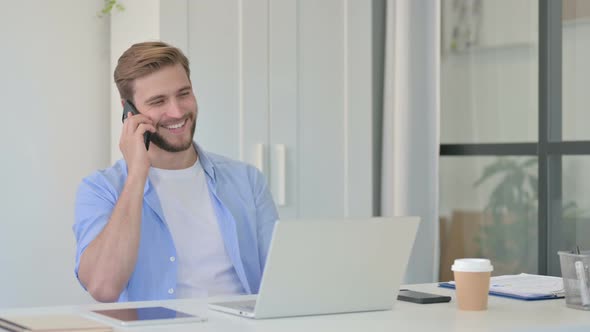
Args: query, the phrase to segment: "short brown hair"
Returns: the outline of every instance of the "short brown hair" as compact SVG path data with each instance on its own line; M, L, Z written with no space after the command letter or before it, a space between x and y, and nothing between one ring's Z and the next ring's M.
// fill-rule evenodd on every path
M141 42L133 45L122 54L114 71L114 80L118 88L121 99L128 99L133 101L134 92L134 83L135 79L148 75L166 66L178 64L182 65L190 82L190 77L189 60L180 49L167 44L163 42Z

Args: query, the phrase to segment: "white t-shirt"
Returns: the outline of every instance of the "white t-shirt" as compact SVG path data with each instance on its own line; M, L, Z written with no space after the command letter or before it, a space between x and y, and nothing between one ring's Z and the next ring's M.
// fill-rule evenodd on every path
M176 259L178 264L177 285L176 294L177 298L189 298L229 294L243 294L244 290L227 253L225 249L210 196L204 171L198 160L192 167L180 170L169 170L154 168L150 169L149 178L159 197L165 219L173 238L177 253L177 257L171 259Z

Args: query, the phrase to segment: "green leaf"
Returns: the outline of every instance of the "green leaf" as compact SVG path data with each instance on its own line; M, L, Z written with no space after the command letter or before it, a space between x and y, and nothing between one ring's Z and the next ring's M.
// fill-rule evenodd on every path
M103 7L97 15L99 17L103 17L112 13L113 8L115 8L119 11L123 11L125 9L124 5L120 3L116 0L104 0L103 3Z
M495 162L485 167L482 175L473 185L476 187L491 177L499 173L506 171L510 168L510 162L504 158L498 158Z

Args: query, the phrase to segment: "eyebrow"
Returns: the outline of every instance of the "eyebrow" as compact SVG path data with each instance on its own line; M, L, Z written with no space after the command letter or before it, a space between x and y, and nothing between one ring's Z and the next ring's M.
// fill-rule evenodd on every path
M159 94L161 95L156 95L149 98L143 103L148 104L154 101L158 99L165 98L166 96L167 95ZM177 93L183 92L186 90L192 90L192 86L188 85L177 90Z

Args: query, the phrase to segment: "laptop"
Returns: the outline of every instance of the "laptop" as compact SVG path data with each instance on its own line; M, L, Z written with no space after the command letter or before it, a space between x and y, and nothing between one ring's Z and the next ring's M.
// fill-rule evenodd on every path
M256 300L215 302L209 304L210 309L257 319L326 314L384 310L390 310L395 302L402 279L405 273L419 223L419 217L400 217L330 220L326 219L308 220L278 221L274 228L265 269Z

